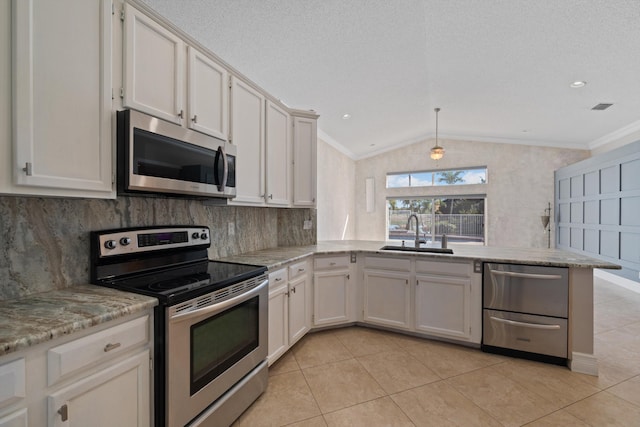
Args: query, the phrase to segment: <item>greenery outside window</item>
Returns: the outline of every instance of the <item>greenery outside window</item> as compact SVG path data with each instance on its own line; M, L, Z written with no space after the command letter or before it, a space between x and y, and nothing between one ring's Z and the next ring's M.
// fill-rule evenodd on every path
M387 188L401 188L449 185L458 185L483 184L487 182L487 167L475 167L471 168L448 170L441 170L393 173L388 173L386 184Z
M485 195L472 195L470 196L408 197L391 198L387 199L388 240L405 240L410 241L415 239L415 223L412 222L410 231L406 228L409 216L414 213L418 216L420 237L430 243L440 242L442 234L447 234L449 242L484 244L485 202Z

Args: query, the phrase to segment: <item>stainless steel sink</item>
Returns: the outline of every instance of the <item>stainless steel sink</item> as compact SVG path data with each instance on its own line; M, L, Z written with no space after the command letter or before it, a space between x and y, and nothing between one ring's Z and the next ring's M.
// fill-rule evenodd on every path
M432 253L453 254L453 250L448 248L419 247L418 248L409 246L384 246L379 250L385 250L404 251L409 252Z

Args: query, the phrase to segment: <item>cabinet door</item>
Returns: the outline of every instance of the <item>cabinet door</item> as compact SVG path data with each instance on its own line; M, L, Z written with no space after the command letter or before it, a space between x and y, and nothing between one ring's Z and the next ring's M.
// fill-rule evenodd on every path
M269 302L268 353L267 357L269 365L275 362L281 355L285 353L288 348L288 292L287 283L285 282L280 286L269 292Z
M111 94L111 0L13 1L14 16L13 123L14 181L16 185L107 192L104 196L110 196L112 191Z
M364 321L372 323L391 326L397 328L410 329L410 314L411 310L410 303L410 277L409 273L394 272L371 270L364 270Z
M100 427L146 427L150 425L150 397L149 352L145 351L106 368L63 389L50 395L48 399L48 427L81 427L85 426Z
M348 286L350 277L348 271L332 271L318 272L314 273L314 325L318 326L328 324L340 323L349 321L349 291Z
M416 283L416 330L439 336L468 340L471 336L470 325L470 315L471 279L418 275Z
M239 79L232 77L231 100L231 141L237 148L236 181L237 197L233 200L240 203L263 205L265 201L264 164L264 117L265 99L261 94Z
M293 124L294 131L293 146L293 206L315 206L316 202L316 160L317 154L316 150L317 138L317 123L316 119L312 119L300 117L293 117Z
M309 307L308 303L309 299L309 279L307 274L289 282L289 346L295 344L299 339L303 337L310 328L309 315Z
M266 204L273 205L288 206L290 202L289 199L289 178L291 166L289 153L290 149L289 138L289 114L271 102L267 100L266 111L266 193Z
M0 418L0 427L28 427L27 408L22 409L14 412L6 416Z
M188 124L190 128L227 141L228 111L228 73L223 67L217 64L193 47L188 47L188 54L189 58L188 99L189 113Z
M184 113L183 101L184 95L184 45L181 39L127 3L125 3L124 48L124 96L123 103L125 107L129 107L177 124L182 124Z

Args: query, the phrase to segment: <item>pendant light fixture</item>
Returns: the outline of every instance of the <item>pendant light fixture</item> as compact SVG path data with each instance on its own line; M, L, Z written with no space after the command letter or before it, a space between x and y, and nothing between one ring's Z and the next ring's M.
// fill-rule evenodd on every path
M430 153L430 157L435 160L439 160L443 158L445 152L444 148L438 145L438 114L440 110L440 108L435 108L434 110L436 114L436 137L435 146L431 148Z

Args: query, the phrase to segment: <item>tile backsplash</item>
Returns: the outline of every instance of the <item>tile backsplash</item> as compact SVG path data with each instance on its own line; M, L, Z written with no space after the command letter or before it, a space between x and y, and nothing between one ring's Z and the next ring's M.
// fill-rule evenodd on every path
M89 245L89 232L94 230L155 225L205 225L211 228L212 245L208 256L213 259L279 246L307 245L316 243L316 209L287 209L217 206L206 206L200 201L169 198L119 197L115 200L46 198L30 198L0 195L0 301L20 297L34 293L88 283L90 274ZM310 219L313 225L310 230L303 230L303 222ZM234 224L234 234L229 235L229 222Z

